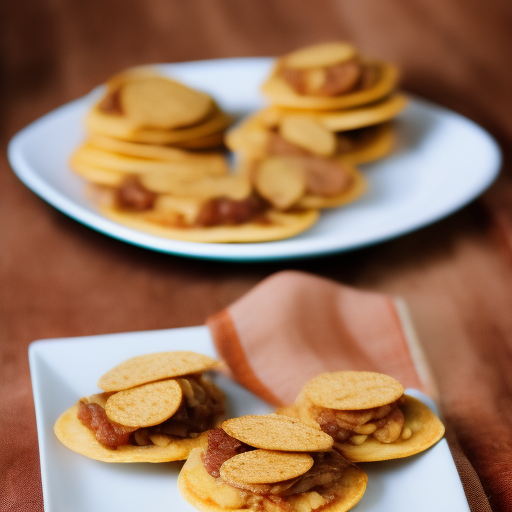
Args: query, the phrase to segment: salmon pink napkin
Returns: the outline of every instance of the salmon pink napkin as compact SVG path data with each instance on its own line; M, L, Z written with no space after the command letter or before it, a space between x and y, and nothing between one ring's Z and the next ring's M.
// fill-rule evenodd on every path
M321 278L295 271L284 271L269 277L226 309L209 318L207 322L219 353L227 364L236 380L273 405L287 405L293 401L304 384L319 373L338 370L362 370L386 373L396 378L406 387L413 387L434 396L435 389L419 346L408 322L403 302L390 296L358 290Z
M228 366L234 379L263 399L276 406L288 405L293 402L303 385L320 372L342 370L374 371L389 374L401 382L404 386L418 389L437 399L436 387L416 336L404 302L400 299L386 295L359 290L301 272L285 271L270 276L227 308L208 318L207 323L219 354ZM447 437L472 510L482 512L491 510L475 471L448 430Z

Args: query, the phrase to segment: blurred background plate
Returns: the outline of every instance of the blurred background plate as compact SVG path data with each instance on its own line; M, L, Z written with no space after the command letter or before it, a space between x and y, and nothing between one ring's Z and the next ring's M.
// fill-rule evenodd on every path
M153 250L190 257L239 261L262 261L316 256L354 249L387 240L415 230L438 220L461 208L483 192L496 178L502 161L499 147L489 134L467 118L424 100L412 98L409 106L398 118L396 124L398 146L393 154L381 161L361 166L370 186L368 193L355 203L343 208L323 212L319 222L307 232L288 240L253 244L203 244L165 239L127 228L101 216L83 194L83 180L72 173L68 164L71 153L84 137L82 120L87 110L101 94L101 89L96 89L87 96L65 105L34 122L16 135L9 144L9 160L16 174L33 191L56 208L85 225L120 240ZM242 58L157 65L160 71L213 95L223 109L240 117L260 107L265 103L258 90L273 62L268 58Z

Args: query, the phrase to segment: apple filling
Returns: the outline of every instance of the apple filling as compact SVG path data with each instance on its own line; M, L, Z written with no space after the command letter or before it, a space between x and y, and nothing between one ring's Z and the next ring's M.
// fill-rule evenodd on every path
M116 449L120 446L129 444L138 446L155 445L164 447L170 444L173 439L193 438L214 426L217 419L224 413L223 396L218 389L206 376L202 375L176 379L181 388L183 395L182 403L176 413L167 420L157 425L141 428L135 428L122 425L109 419L105 410L106 400L114 393L104 393L80 400L77 417L87 428L93 432L98 442L107 448Z
M309 415L316 420L322 430L331 436L338 443L348 442L357 445L363 444L371 436L383 443L391 443L400 438L407 439L412 435L409 428L403 428L404 416L399 406L403 401L402 397L394 402L380 407L362 410L343 410L327 409L313 405L309 407Z

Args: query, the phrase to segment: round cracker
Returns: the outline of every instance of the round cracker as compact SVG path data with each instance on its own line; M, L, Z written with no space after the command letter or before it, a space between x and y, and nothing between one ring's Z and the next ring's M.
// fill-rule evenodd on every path
M205 355L189 351L176 351L147 354L134 357L123 362L104 374L98 381L98 386L105 391L120 391L144 384L160 380L173 378L195 373L203 372L213 368L218 365L217 361Z
M313 209L290 212L281 212L270 210L266 215L270 222L269 224L253 222L232 226L225 226L178 228L165 226L148 220L148 215L143 212L135 213L120 211L110 206L103 206L99 209L104 215L114 221L136 230L149 233L153 235L176 240L203 243L251 243L285 239L299 234L310 228L319 219L319 212Z
M344 457L353 462L364 462L388 460L407 457L421 452L432 446L443 437L445 429L438 417L422 402L410 396L404 395L404 403L399 406L404 415L404 422L403 429L409 428L413 434L407 439L400 438L392 443L382 443L371 436L363 443L358 446L347 443L335 443L335 447Z
M312 110L336 110L349 108L374 102L390 94L395 88L398 82L399 74L396 67L387 63L372 63L377 67L379 74L379 78L375 84L369 88L331 97L322 97L301 95L295 92L291 86L274 71L267 81L263 85L261 89L272 105L301 109Z
M222 157L221 152L194 152L166 145L148 144L135 143L112 138L96 134L91 134L88 139L87 143L96 148L99 148L107 151L140 158L145 158L168 161L195 161L207 163L212 159L215 160Z
M392 119L405 109L408 103L408 98L403 94L396 93L382 100L367 106L327 113L320 113L316 118L319 123L329 130L337 132L357 129L375 125L388 121Z
M109 420L125 426L140 428L154 426L165 421L175 414L182 402L182 389L176 380L165 380L146 384L118 392L108 398L105 407L105 411Z
M103 112L97 104L87 114L85 118L85 124L88 131L94 134L98 134L118 139L136 143L163 144L182 144L188 141L193 141L204 138L225 129L233 122L231 117L223 113L216 107L213 111L212 115L208 117L201 123L188 127L170 130L151 128L140 128L128 119L122 116L113 116Z
M304 474L313 466L314 461L311 455L304 453L290 453L277 451L259 450L253 450L236 455L223 463L220 469L220 476L226 482L235 485L238 483L251 484L263 484L280 482L294 478Z
M77 417L78 409L78 404L76 404L61 415L54 426L54 430L57 437L65 446L75 452L95 460L114 463L131 463L144 462L157 463L182 460L186 459L193 448L203 448L207 446L207 432L203 433L196 438L178 439L173 439L171 443L165 447L154 445L143 446L123 445L114 450L105 447L97 441L93 432L83 425Z
M392 119L405 109L408 103L408 99L406 95L399 93L395 93L379 101L361 106L342 110L322 111L306 111L299 109L289 108L269 107L265 109L257 114L260 123L268 127L276 127L285 120L290 117L300 116L305 118L309 118L332 132L339 132L358 129L379 124Z
M355 201L361 197L367 190L368 186L367 182L361 173L354 167L347 165L345 167L347 172L349 172L353 179L351 187L346 191L338 195L330 197L326 197L310 194L305 195L295 204L300 208L313 208L320 209L337 207L345 205ZM346 161L340 156L340 161L347 163L348 159Z
M206 158L196 158L176 160L161 160L135 157L116 153L86 143L75 150L71 161L78 161L90 166L102 169L109 169L129 174L139 174L157 171L194 176L218 175L227 174L228 170L227 164L225 158L220 154Z
M124 115L137 126L144 127L155 127L167 129L172 129L197 124L209 114L213 107L213 101L209 95L195 90L173 80L161 77L155 77L142 80L131 81L123 85L120 91L120 101Z
M227 508L232 512L247 512L247 507L240 491L227 484L221 483L206 472L201 457L201 450L197 449L191 452L178 476L178 488L186 501L202 512L225 512ZM351 464L344 471L338 482L329 489L332 494L336 494L337 498L322 507L322 512L346 512L356 505L364 494L368 479L363 470ZM225 489L233 495L237 491L240 497L236 496L228 496L228 502L226 502Z
M333 133L315 120L307 116L297 115L293 115L282 118L279 128L280 135L288 142L306 150L312 153L326 157L332 156L336 151L336 139Z
M304 393L315 405L326 408L341 410L359 410L379 407L394 402L403 395L404 390L401 384L392 377L387 375L373 372L342 371L321 374L309 381L303 388Z
M281 210L286 210L293 206L303 195L306 189L306 183L301 163L295 159L278 156L270 156L259 163L253 179L255 188L261 197L265 199L273 206Z
M268 450L290 451L297 452L307 452L328 451L332 446L333 442L330 436L319 430L306 425L291 417L269 414L271 415L249 415L224 421L222 427L227 434L253 447Z
M293 69L302 70L321 67L328 67L343 63L356 57L357 53L356 49L350 44L342 42L326 42L301 48L282 57L280 61L284 67Z
M175 144L181 147L187 147L191 148L198 147L204 147L204 141L207 136L211 136L227 128L232 123L233 118L219 111L218 113L199 124L185 128L177 129L168 131L164 130L149 129L142 129L136 130L129 135L128 139L134 142L158 144ZM199 142L202 138L203 142Z

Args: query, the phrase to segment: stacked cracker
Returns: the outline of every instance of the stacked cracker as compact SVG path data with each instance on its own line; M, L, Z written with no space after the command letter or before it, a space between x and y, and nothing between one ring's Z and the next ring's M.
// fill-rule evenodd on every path
M318 217L317 211L304 209L292 212L284 212L272 207L253 192L253 188L247 176L229 174L224 152L219 148L223 143L223 132L232 120L222 112L210 96L143 68L130 71L113 78L108 82L106 95L89 112L86 119L88 137L85 143L75 151L70 162L73 170L94 185L94 196L106 216L130 227L163 237L196 242L254 242L279 239L295 235L311 226Z
M360 500L366 490L367 476L362 470L349 463L332 449L332 439L322 432L290 418L273 414L265 416L246 416L225 421L220 429L210 431L207 448L192 451L178 477L178 487L187 501L203 512L249 509L270 512L284 510L309 512L316 509L340 512L350 509Z
M398 76L396 68L390 64L362 59L353 46L344 43L325 43L301 49L280 58L262 89L272 105L256 113L227 135L227 146L239 154L259 193L279 208L301 207L324 208L343 205L355 200L364 193L366 186L363 177L354 166L383 157L391 151L393 139L389 121L403 109L406 103L404 96L395 92Z
M224 394L204 373L218 367L218 362L208 356L188 351L176 351L143 355L126 360L102 376L97 384L104 392L83 398L59 417L54 428L57 438L71 450L93 459L108 462L165 462L185 459L193 448L203 446L206 441L206 431L214 427L224 414Z
M400 383L390 376L372 372L341 371L321 374L311 380L305 385L292 405L279 411L282 414L300 419L304 423L328 433L333 439L335 448L348 460L354 462L379 461L407 457L422 452L437 442L444 434L444 426L435 414L422 402L410 396L404 394L404 389Z
M145 68L137 68L114 77L108 82L106 94L88 113L86 119L87 141L73 153L71 161L73 170L93 183L115 186L130 176L157 171L196 176L224 174L228 171L221 152L197 151L221 147L224 129L231 123L231 118L222 112L209 95L192 89Z

